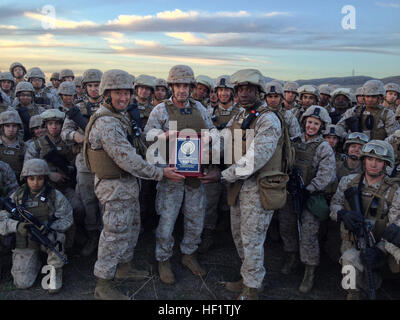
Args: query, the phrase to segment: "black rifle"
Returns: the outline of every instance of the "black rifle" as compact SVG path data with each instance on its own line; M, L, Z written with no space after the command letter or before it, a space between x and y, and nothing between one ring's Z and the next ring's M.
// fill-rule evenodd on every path
M84 131L85 131L87 125L87 121L86 120L80 111L79 107L75 106L74 106L66 112L67 117L76 123L76 125Z
M366 222L363 215L361 197L360 193L361 189L355 186L346 190L344 193L345 197L349 204L352 211L354 211L362 217L362 224L358 230L354 232L352 232L355 239L356 249L361 252L365 252L367 248L375 247L375 240L373 236L371 231L372 227L371 224ZM364 264L367 277L368 290L369 300L376 300L375 285L375 281L372 269L371 262L369 261ZM363 178L359 181L362 182Z
M69 161L67 160L60 154L55 145L50 139L48 136L45 136L46 141L48 142L51 148L51 150L42 158L48 162L52 164L58 168L65 173L69 179L70 182L73 187L76 183L76 171L74 167L70 165Z
M288 185L288 191L292 196L293 204L293 208L295 212L297 219L297 224L298 230L299 240L301 240L301 218L303 207L305 201L304 196L304 190L305 188L302 176L302 171L299 167L293 166L290 171Z
M17 205L10 200L4 197L0 198L0 206L4 209L11 214L11 219L17 220L21 222L25 222L30 223L25 227L31 236L31 240L35 241L54 252L66 265L69 261L60 253L61 249L61 243L58 241L54 243L45 235L52 233L56 240L56 231L50 228L41 222L34 216L22 206ZM58 244L59 250L55 249Z

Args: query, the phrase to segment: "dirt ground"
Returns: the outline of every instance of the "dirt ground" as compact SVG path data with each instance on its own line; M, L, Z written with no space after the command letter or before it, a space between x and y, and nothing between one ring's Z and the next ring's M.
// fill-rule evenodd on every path
M231 293L224 289L222 282L239 280L240 261L229 230L219 231L217 242L206 255L199 255L199 260L208 272L204 278L196 277L180 263L181 256L179 247L182 231L182 222L180 217L177 223L174 253L172 264L177 281L175 285L165 285L160 281L157 270L157 264L154 257L155 235L151 228L147 229L140 237L135 252L134 265L150 271L150 276L146 281L121 283L118 288L135 300L229 300L236 299L237 294ZM334 263L322 251L321 258L321 264L318 269L314 289L308 294L303 294L298 291L298 287L302 279L304 269L300 266L294 274L287 276L281 275L280 270L283 260L282 242L273 241L269 235L265 245L265 265L267 272L264 282L265 288L259 298L266 300L337 300L345 298L345 293L340 286L341 282L340 265ZM93 294L96 282L93 272L93 267L96 260L96 254L85 258L78 256L79 249L69 255L69 264L64 267L63 286L62 291L55 295L51 295L41 288L42 275L39 275L33 287L27 290L19 290L14 287L10 272L11 254L7 254L0 282L0 300L89 300L94 299ZM384 279L382 287L377 293L377 299L392 300L400 299L400 277L392 275Z

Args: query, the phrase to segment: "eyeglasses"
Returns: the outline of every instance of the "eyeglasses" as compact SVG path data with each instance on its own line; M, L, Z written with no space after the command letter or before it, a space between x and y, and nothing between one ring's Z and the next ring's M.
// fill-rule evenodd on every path
M389 151L385 148L379 145L373 144L365 144L362 149L362 152L369 153L375 153L376 155L383 156L387 156L389 155Z
M347 137L347 140L353 140L358 139L366 143L368 143L370 139L369 138L368 136L363 133L356 132L352 132L354 133L350 133Z

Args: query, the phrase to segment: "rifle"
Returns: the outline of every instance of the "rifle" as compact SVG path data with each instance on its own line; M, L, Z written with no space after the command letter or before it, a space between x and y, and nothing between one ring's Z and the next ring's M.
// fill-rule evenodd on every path
M358 213L362 218L362 224L357 232L352 232L355 239L356 249L364 253L366 249L375 246L375 240L371 232L372 228L371 224L366 222L363 214L362 207L361 197L360 192L361 191L360 187L354 187L347 189L344 193L345 197L349 204L352 210ZM364 265L366 273L370 300L376 300L375 285L375 281L370 261ZM363 180L361 176L360 184Z
M302 176L302 171L299 167L293 166L291 170L289 175L288 188L288 192L292 195L293 203L293 208L295 212L297 219L297 226L298 230L299 240L301 240L301 218L304 202L304 198L303 193L305 188Z
M87 124L87 122L80 111L79 107L75 106L74 106L66 112L66 114L69 118L70 119L75 122L78 126L80 128L84 131L85 131Z
M42 223L34 216L22 206L17 205L10 200L4 197L0 198L0 203L1 207L11 214L11 219L17 220L21 222L26 222L30 224L26 226L26 228L31 236L31 240L35 241L54 252L66 265L69 261L60 253L62 244L57 240L55 244L45 235L52 233L56 240L56 231ZM58 244L59 250L55 249Z
M45 136L46 141L48 142L51 148L51 152L50 150L43 158L48 162L51 163L62 171L68 176L70 181L73 186L76 184L76 170L72 167L71 167L69 162L58 152L57 148L53 142L52 142L48 136Z

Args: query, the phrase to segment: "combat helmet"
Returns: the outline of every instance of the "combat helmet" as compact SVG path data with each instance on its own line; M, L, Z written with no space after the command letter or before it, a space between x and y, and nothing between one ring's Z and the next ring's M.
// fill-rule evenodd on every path
M73 71L69 69L64 69L60 71L60 76L59 80L62 81L64 81L64 78L67 77L72 77L74 79L75 77Z
M313 117L318 119L322 121L326 128L330 123L331 125L331 119L326 109L323 107L315 105L312 105L303 113L300 119L300 124L304 124L306 118L309 117Z
M55 80L60 80L60 74L59 72L55 72L51 74L50 81Z
M65 118L65 113L57 109L49 109L40 114L40 115L43 121L43 124L47 123L46 122L54 120L55 121L59 121L63 122Z
M22 121L17 111L11 110L13 111L5 111L1 113L0 114L0 126L7 124L17 124L21 126L22 128Z
M318 102L320 98L318 88L313 85L304 85L300 87L299 87L297 92L298 92L300 98L301 100L302 95L305 94L310 94L315 96L317 101Z
M266 88L265 91L266 95L271 94L277 94L282 96L282 98L284 97L283 95L284 93L282 85L279 82L275 81L271 81L266 84Z
M31 82L28 82L22 81L18 83L16 87L15 94L18 96L19 93L24 91L28 91L32 93L33 96L35 92L35 91Z
M331 96L331 89L329 85L327 84L322 84L318 86L318 90L320 94L324 94L330 96Z
M43 123L43 120L41 116L39 115L35 115L31 117L29 123L29 129L33 130L32 129L34 128L41 127Z
M187 84L194 86L196 83L194 76L194 72L193 72L192 68L186 65L176 65L170 69L167 81L169 85L182 83Z
M135 81L134 87L135 91L137 87L139 86L150 87L153 92L155 91L156 81L157 80L155 77L147 75L143 75L143 74L137 77Z
M30 83L32 78L38 78L43 80L42 88L43 87L45 87L45 75L41 69L37 67L32 67L34 68L29 69L27 73L27 79Z
M231 77L228 75L221 75L216 79L214 87L215 89L222 88L228 88L233 90L234 88L233 84L231 82Z
M75 86L76 87L82 87L82 81L83 77L82 76L78 76L74 78L73 83Z
M132 95L134 90L132 79L132 77L125 71L117 69L112 69L103 73L99 87L99 91L100 95L104 95L107 90L124 90L122 89L130 90Z
M259 70L253 69L244 69L238 71L231 76L231 81L234 86L235 91L241 85L254 85L258 87L260 93L264 93L265 95L265 81L263 76Z
M214 85L214 81L209 77L204 75L200 75L196 77L196 82L197 84L201 84L207 87L210 93Z
M386 91L382 82L383 81L377 80L368 80L363 86L363 95L366 96L374 96L379 95L383 97L386 93Z
M24 73L24 76L27 72L27 71L25 67L19 62L15 62L13 63L12 63L9 69L10 72L13 76L13 71L15 67L21 67L23 69Z
M384 86L384 87L387 93L389 91L393 91L396 92L400 97L400 86L398 84L394 83L389 83Z
M70 81L65 81L61 83L58 89L58 95L67 95L72 96L76 94L76 88L74 83Z
M323 136L335 136L341 139L343 139L344 138L346 134L343 128L337 125L336 125L331 124L327 125L325 130L322 133Z
M1 81L5 81L7 80L12 82L12 84L11 91L12 89L13 88L14 88L16 83L14 78L12 74L9 72L0 72L0 83Z
M296 93L297 96L298 94L298 90L299 86L297 82L291 81L289 81L285 83L283 88L284 90L284 92L292 92Z
M371 157L379 159L384 161L389 164L390 167L393 167L395 162L394 151L392 145L385 141L381 140L371 140L362 147L360 158L362 159L365 157Z
M85 88L87 83L96 82L100 83L101 82L101 78L103 74L100 70L96 69L87 69L83 74L81 83L83 88Z
M34 158L36 159L31 159L24 162L20 177L22 181L25 177L32 176L47 176L50 174L50 170L46 161L42 159L40 159Z
M347 135L343 148L346 151L349 145L352 144L357 144L364 145L370 141L369 137L363 133L359 132L352 132Z

